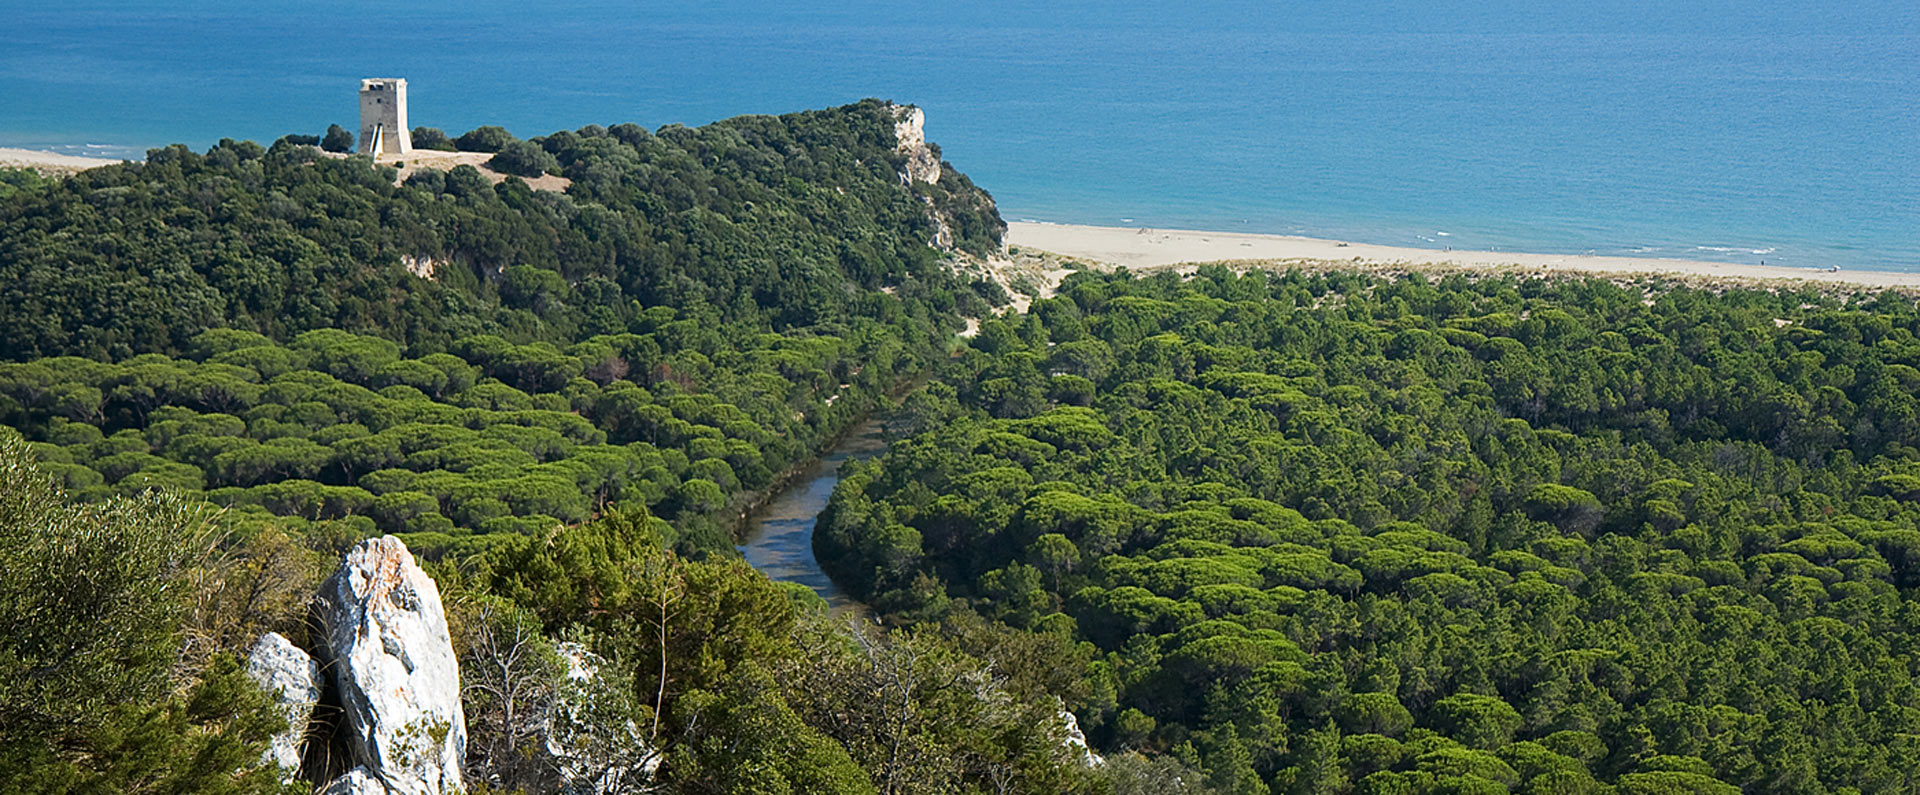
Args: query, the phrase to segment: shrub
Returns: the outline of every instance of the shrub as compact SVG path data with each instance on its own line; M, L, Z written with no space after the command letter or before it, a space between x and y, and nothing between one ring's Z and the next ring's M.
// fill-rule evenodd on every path
M351 151L355 144L354 134L337 124L329 125L325 134L320 141L321 148L327 152L343 153Z
M440 129L431 127L420 126L414 128L410 133L410 140L414 148L441 151L457 151L457 147L453 139Z
M496 126L481 126L462 135L454 141L458 151L479 152L500 152L508 144L517 140L503 128Z
M547 172L559 170L559 163L554 156L535 144L524 141L514 141L504 145L493 158L488 161L488 167L497 172L525 177L537 177Z

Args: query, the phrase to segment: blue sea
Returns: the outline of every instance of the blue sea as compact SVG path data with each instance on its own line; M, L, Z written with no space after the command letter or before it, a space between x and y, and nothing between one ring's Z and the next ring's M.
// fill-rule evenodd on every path
M124 157L174 141L203 149L224 136L260 140L355 123L358 78L396 75L410 80L411 121L456 132L497 123L525 137L592 123L699 124L741 113L777 113L880 97L921 105L944 156L996 196L1007 219L1300 234L1411 246L1677 257L1807 267L1920 270L1920 2L1715 2L1456 2L832 2L382 2L0 0L0 145Z

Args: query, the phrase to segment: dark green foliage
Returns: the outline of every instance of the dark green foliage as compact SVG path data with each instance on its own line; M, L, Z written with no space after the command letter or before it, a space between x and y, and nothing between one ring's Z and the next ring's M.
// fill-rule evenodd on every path
M1920 314L1909 297L1621 286L1595 281L1377 279L1352 275L1242 274L1204 267L1196 277L1077 274L1027 316L989 320L935 387L907 402L908 437L845 476L815 534L816 550L838 578L897 622L934 621L972 610L1039 637L1064 632L1099 649L1074 675L1099 686L1069 698L1096 743L1195 756L1217 790L1293 792L1905 791L1914 779L1915 636L1920 477Z
M54 180L42 176L33 169L0 167L0 201L6 200L18 193L33 190L41 189L54 183Z
M410 133L410 142L414 148L419 149L442 151L459 151L455 141L439 128L420 126L412 129Z
M458 137L455 141L456 150L461 151L494 153L503 151L508 144L517 140L506 129L496 126L481 126Z
M277 771L256 767L267 738L285 725L231 655L223 654L206 661L182 658L183 635L192 625L197 583L213 552L205 504L157 494L91 506L72 505L35 467L24 442L0 437L0 618L8 629L0 635L0 779L8 792L245 793L279 791Z
M615 514L587 524L504 541L438 573L456 635L474 638L463 667L488 671L475 676L526 676L536 681L549 636L579 639L604 659L603 676L630 686L624 707L598 717L598 731L614 737L633 733L662 754L661 778L668 791L698 793L762 792L907 793L989 791L994 784L1027 792L1074 793L1101 791L1103 775L1083 769L1057 744L1052 698L1032 690L1032 671L1051 669L1044 652L1009 639L997 646L993 663L967 654L938 633L889 633L857 629L812 611L736 558L685 559L659 546L664 524L641 514ZM470 699L469 717L483 743L512 733L500 728L503 712L484 699ZM501 673L500 637L526 637L523 621L538 624L523 647L529 652ZM540 772L524 768L506 773L515 781L538 782ZM1138 784L1132 773L1113 777Z
M999 282L987 280L978 280L969 285L971 289L991 306L996 308L1003 307L1011 302L1011 297Z
M8 470L30 450L83 504L69 508L37 487L0 489L8 533L0 611L15 626L0 659L0 780L26 791L271 791L276 771L257 768L260 740L277 725L232 658L267 629L301 637L305 604L330 559L364 535L400 532L437 570L465 668L474 784L551 791L556 770L535 739L537 718L576 723L607 760L660 748L664 782L682 792L1085 792L1139 777L1094 775L1062 747L1053 691L1082 692L1055 661L1085 656L1063 641L968 629L989 659L931 634L856 636L730 556L733 526L751 499L944 353L959 312L984 307L941 266L930 199L965 250L989 251L1002 228L989 200L954 172L924 191L899 183L888 108L872 101L827 112L734 119L704 128L591 127L519 143L495 127L462 136L461 148L495 150L502 170L568 176L569 193L534 192L517 179L495 187L472 167L416 174L404 187L362 158L320 158L302 139L154 150L147 161L54 182L10 178L0 201L0 428ZM592 647L607 663L587 706L571 707L557 637ZM197 496L222 506L226 537L165 538L148 519L211 511ZM1073 561L1038 554L1052 577L1067 576ZM337 126L321 144L344 152L352 137ZM88 524L81 539L48 527L71 521ZM423 149L446 142L422 129Z
M55 474L89 500L164 486L198 492L247 514L365 523L387 533L518 532L585 520L607 505L629 501L671 518L688 545L724 547L741 506L942 351L964 293L938 264L925 205L893 175L886 106L871 101L833 111L731 120L702 129L589 128L504 147L574 180L569 195L490 185L469 167L397 190L360 162L315 158L310 150L224 141L203 157L176 146L154 151L147 164L100 170L24 192L0 206L0 321L13 331L0 346L6 357L62 356L0 366L0 421L59 451ZM431 281L410 274L402 264L434 263Z
M743 324L701 324L663 308L649 312L637 333L593 337L563 350L544 343L517 346L493 335L456 339L452 352L411 359L390 341L328 329L305 332L284 348L256 335L218 328L195 336L186 345L196 358L171 359L154 353L118 365L66 358L0 366L0 425L16 427L34 443L53 474L87 500L164 488L199 493L246 516L274 515L318 521L368 517L382 533L512 532L586 520L607 505L629 503L656 511L682 527L710 527L815 449L920 366L895 329L860 319L841 338L813 330L774 334ZM697 543L727 546L726 526ZM515 288L533 305L545 300L530 286ZM533 286L552 272L529 269Z
M7 576L0 594L0 613L9 618L0 697L6 727L37 731L54 730L77 716L164 689L168 665L176 651L171 644L188 603L182 578L196 546L204 546L207 510L191 502L172 498L114 501L98 507L73 507L33 464L30 454L18 439L0 440L0 551ZM92 620L113 615L113 621Z
M337 124L331 124L319 142L322 149L328 152L343 153L351 151L356 143L352 132Z
M497 154L487 162L488 168L501 173L531 178L541 176L547 172L559 170L559 162L554 156L535 143L524 141L512 141L500 147Z
M940 188L957 201L972 188L902 185L894 171L891 115L883 103L869 101L828 111L731 119L698 129L670 126L655 134L631 124L549 136L541 141L572 184L565 194L532 191L514 180L495 186L470 167L417 174L402 188L361 159L326 158L305 147L224 142L203 155L175 146L153 150L146 163L101 168L0 199L0 358L16 361L59 354L121 360L143 353L183 355L192 337L209 328L232 328L286 344L305 331L329 328L386 337L417 357L444 351L457 339L486 332L520 344L541 341L563 348L595 334L645 333L648 308L671 307L707 325L680 345L711 356L719 322L777 331L850 325L859 319L901 328L909 347L931 346L957 325L949 313L980 303L939 266L935 223L917 190ZM548 285L501 284L503 274L518 267L551 274L563 287ZM966 244L997 243L997 216L990 223ZM407 266L431 266L432 279L417 278Z
M935 185L900 185L887 109L873 101L834 110L684 128L590 127L520 142L495 127L461 136L506 170L567 176L567 194L490 183L473 167L415 174L403 187L362 159L321 158L297 141L154 150L145 164L96 169L63 181L0 173L1 459L43 462L0 489L0 613L15 627L0 654L0 779L32 791L245 791L271 784L250 767L269 723L230 655L268 627L292 632L323 560L366 533L401 532L435 564L468 667L492 673L502 636L528 638L518 696L471 698L477 780L550 790L553 770L519 719L560 703L558 638L580 642L607 661L606 688L585 720L604 750L657 746L673 792L1905 792L1919 779L1914 648L1920 648L1920 316L1910 299L1521 279L1384 279L1336 274L1076 275L1028 315L995 318L887 423L898 439L884 459L850 468L815 536L822 558L888 625L849 629L729 555L733 523L750 499L945 352L957 316L1007 300L999 284L956 281L926 244L944 229L959 250L988 252L1002 229L989 197L948 167ZM233 538L163 532L197 515L172 489L229 506ZM1063 703L1112 761L1091 772L1058 742Z

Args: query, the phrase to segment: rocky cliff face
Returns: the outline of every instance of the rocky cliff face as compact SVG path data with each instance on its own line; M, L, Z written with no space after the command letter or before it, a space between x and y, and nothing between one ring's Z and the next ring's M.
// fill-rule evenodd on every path
M459 791L466 743L465 722L460 699L459 673L436 583L420 569L403 543L390 536L364 541L349 552L340 569L323 586L321 596L326 661L343 716L342 726L355 764L348 792L385 792L427 795ZM365 788L376 781L381 789Z
M896 141L895 152L904 158L898 174L901 185L909 189L927 208L927 214L935 229L931 245L948 252L963 251L978 257L987 257L1000 248L1005 227L990 197L957 172L946 173L938 148L925 139L925 112L914 106L888 105L884 108L893 121L893 131Z
M941 170L939 157L926 142L924 132L925 114L920 108L912 106L894 106L896 151L907 156L905 170L901 172L902 183L909 186L916 182L930 184L939 180Z
M1105 764L1105 759L1091 749L1074 713L1061 706L1058 712L1059 717L1064 725L1064 731L1062 745L1071 759L1082 766L1089 768L1099 767Z
M924 132L925 114L920 108L912 106L892 106L896 144L895 151L906 156L906 162L899 174L902 185L912 189L917 184L935 185L939 181L941 170L939 156L926 141ZM954 247L954 236L950 224L940 211L933 196L916 193L928 208L928 214L935 226L934 247L951 251Z

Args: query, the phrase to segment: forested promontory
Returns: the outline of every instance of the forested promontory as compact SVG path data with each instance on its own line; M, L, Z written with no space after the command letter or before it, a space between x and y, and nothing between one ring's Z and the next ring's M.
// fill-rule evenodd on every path
M440 352L461 337L481 333L567 345L594 334L619 333L645 308L709 308L714 317L784 330L892 314L922 324L955 307L931 246L939 223L949 223L960 249L983 253L998 243L1001 225L986 197L950 167L931 185L902 179L906 156L895 151L891 105L870 101L829 111L736 118L700 128L588 127L533 139L572 182L566 194L530 190L518 179L491 186L474 168L418 173L404 186L365 160L324 158L315 146L224 141L201 155L179 145L153 151L144 163L102 168L10 195L0 207L0 359L69 355L118 359L145 353L180 355L205 328L231 328L286 342L304 331L327 328L379 335L422 353ZM881 288L898 291L898 310L873 305Z
M730 120L701 128L591 127L532 139L572 181L566 194L531 190L517 178L492 186L474 168L419 172L397 187L392 172L284 139L270 148L225 140L203 155L176 146L154 151L145 163L95 169L65 180L29 183L0 206L0 359L0 422L25 434L51 472L82 500L167 485L249 512L350 523L354 532L428 533L436 547L457 536L579 520L622 502L668 516L702 548L729 548L730 517L748 500L937 356L961 315L990 309L939 260L995 248L1001 226L989 199L948 166L933 184L907 179L894 137L894 105L871 101L829 111ZM929 245L944 228L957 253Z

